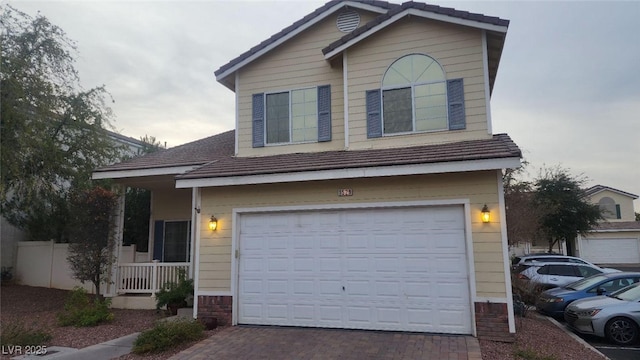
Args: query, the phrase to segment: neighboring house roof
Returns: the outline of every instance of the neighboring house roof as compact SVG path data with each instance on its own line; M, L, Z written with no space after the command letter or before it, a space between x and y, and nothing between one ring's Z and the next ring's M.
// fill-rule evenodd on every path
M508 158L521 158L521 151L506 134L494 135L491 139L466 141L433 145L367 150L334 151L303 153L294 153L260 157L240 157L226 156L206 165L177 177L178 180L187 179L226 177L271 174L279 174L312 171L362 168L405 165L411 165Z
M108 136L121 143L128 146L140 148L144 147L144 142L141 141L132 137L126 136L113 131L105 130Z
M235 130L225 132L168 149L163 149L146 155L133 158L127 161L104 167L94 171L94 178L106 178L114 176L118 172L124 172L138 170L181 168L174 170L167 170L166 174L174 174L181 173L191 168L203 165L223 156L233 156L235 147Z
M590 231L594 232L598 232L619 231L640 231L640 221L623 221L621 222L603 222Z
M595 185L585 190L585 195L590 197L594 195L603 191L608 191L606 190L622 195L630 197L635 200L639 198L639 196L634 194L630 193L610 187L601 185Z
M488 30L487 43L489 67L490 89L492 90L504 42L509 21L495 17L433 5L410 1L401 5L389 3L385 1L351 0L332 0L316 10L240 55L215 71L216 79L232 90L233 79L228 78L232 73L266 53L325 17L345 7L353 7L381 13L381 15L326 47L322 51L326 58L330 59L343 51L347 47L355 43L395 21L397 17L403 17L407 15L416 15L453 23L476 27Z

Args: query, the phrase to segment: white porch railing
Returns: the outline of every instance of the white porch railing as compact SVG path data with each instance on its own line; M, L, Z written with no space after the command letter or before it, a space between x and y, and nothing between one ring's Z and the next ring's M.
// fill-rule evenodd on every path
M150 263L127 263L119 264L116 284L116 291L118 294L129 293L146 293L155 294L167 282L172 281L177 282L179 278L179 274L180 270L184 270L188 278L190 278L191 270L191 263L166 263L154 261Z

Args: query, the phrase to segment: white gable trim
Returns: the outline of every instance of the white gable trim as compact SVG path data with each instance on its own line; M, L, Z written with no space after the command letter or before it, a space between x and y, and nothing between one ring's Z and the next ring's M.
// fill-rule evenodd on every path
M607 186L599 185L599 189L587 196L592 197L595 195L605 191L609 191L623 196L629 197L633 199L638 199L638 195L633 194L620 190L613 188Z
M346 1L337 4L326 10L326 11L288 33L274 42L263 48L259 51L248 57L242 61L228 69L216 77L216 80L220 82L231 74L265 54L285 42L324 19L335 12L347 6L382 14L388 11L387 10L376 6L350 1Z
M408 15L418 16L423 18L441 21L475 28L503 33L507 32L508 27L484 23L476 21L465 19L456 18L451 16L439 14L417 9L406 9L356 37L326 54L325 59L330 59L339 54L346 49L374 34Z
M203 165L202 164L198 165L182 166L144 169L124 170L102 171L92 173L92 179L96 180L99 179L113 179L137 177L169 175L179 175L195 169Z
M295 172L291 173L237 176L194 179L180 179L176 181L176 188L209 187L258 184L325 180L393 176L413 175L443 173L473 171L494 170L508 168L515 168L520 166L520 157L510 158L450 162L430 164L406 165L327 170Z

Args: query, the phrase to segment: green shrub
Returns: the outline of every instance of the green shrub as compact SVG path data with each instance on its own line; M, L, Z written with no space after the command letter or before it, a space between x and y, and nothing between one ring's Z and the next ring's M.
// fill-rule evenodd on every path
M142 332L134 342L133 352L137 354L162 352L174 346L184 343L201 339L203 335L204 326L199 322L195 320L176 320L174 321L159 321L152 329Z
M194 286L193 279L187 278L186 270L180 269L178 275L178 282L170 281L165 283L158 293L156 293L156 308L159 309L165 306L170 306L172 305L180 307L186 306L186 299L193 295L194 291Z
M22 323L11 323L7 324L3 324L0 336L0 345L4 347L9 345L18 346L32 346L41 345L53 338L50 334L42 330L30 329L26 328Z
M57 315L60 326L71 326L82 327L93 326L113 320L113 313L111 313L109 308L111 303L110 299L101 299L97 297L92 301L86 290L77 286L70 294L64 306L64 310Z

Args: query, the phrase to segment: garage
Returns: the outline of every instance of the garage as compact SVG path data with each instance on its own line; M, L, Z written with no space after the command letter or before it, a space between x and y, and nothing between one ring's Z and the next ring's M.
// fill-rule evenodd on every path
M240 232L237 246L239 250L237 316L238 324L251 324L432 332L462 334L472 334L472 319L465 231L464 208L459 206L394 207L390 208L355 208L332 210L247 213L239 215Z
M596 264L635 264L640 263L640 246L638 238L587 238L582 240L581 246L583 247L582 252L582 257Z

